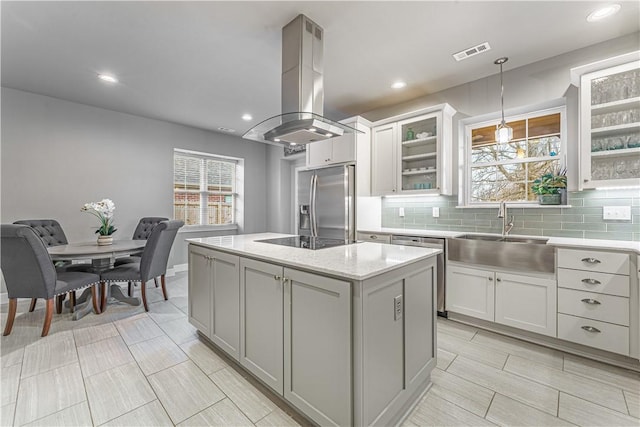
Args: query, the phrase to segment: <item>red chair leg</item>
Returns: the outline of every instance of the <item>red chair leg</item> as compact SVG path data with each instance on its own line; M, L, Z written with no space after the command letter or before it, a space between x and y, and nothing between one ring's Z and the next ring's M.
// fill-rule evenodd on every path
M58 295L55 297L56 301L56 312L57 314L61 314L62 312L62 304L65 297L64 293L63 295Z
M96 314L101 314L101 310L98 302L98 298L96 285L92 285L91 288L91 295L92 299L93 309Z
M146 283L145 281L141 281L141 291L142 299L145 310L145 311L149 312L146 298Z
M31 301L29 309L29 312L33 312L34 311L36 306L37 298L32 298Z
M104 281L100 283L100 292L101 296L100 311L103 312L106 310L107 300L107 286L110 286L105 282Z
M13 326L17 309L17 298L9 298L9 309L4 332L3 335L6 336L10 334ZM36 300L32 299L32 304Z
M158 280L156 276L154 279L155 287L158 288L159 286Z
M69 291L69 297L70 301L69 302L70 312L73 313L74 313L76 302L76 293L75 291L71 291L70 293Z
M162 292L165 300L168 300L168 297L166 289L165 275L163 274L161 277Z
M45 319L43 327L41 336L43 337L47 336L50 328L53 314L54 306L54 298L51 298L46 300L46 306Z

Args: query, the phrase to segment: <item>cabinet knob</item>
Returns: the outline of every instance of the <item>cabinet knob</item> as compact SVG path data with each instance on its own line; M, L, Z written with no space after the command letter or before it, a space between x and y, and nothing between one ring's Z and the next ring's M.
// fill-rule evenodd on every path
M501 282L502 281L501 278L497 278L496 280L497 282Z
M595 333L599 333L602 332L598 329L594 327L590 326L581 326L581 330L582 329L588 332Z
M595 279L589 278L585 278L587 279L582 279L581 281L586 284L591 285L597 285L601 284L601 282Z
M277 275L274 275L274 279L279 281L280 280L282 279L281 276Z
M489 282L490 281L493 281L493 277L488 277Z
M284 276L283 281L284 283L288 283L290 280L289 278L285 277Z
M580 261L590 264L599 264L601 261L597 259L592 257L587 257L589 258L584 258Z
M600 305L601 303L597 300L589 298L584 298L586 299L582 299L581 302L592 305Z
M378 237L375 235L371 235L370 238L372 240L376 240Z

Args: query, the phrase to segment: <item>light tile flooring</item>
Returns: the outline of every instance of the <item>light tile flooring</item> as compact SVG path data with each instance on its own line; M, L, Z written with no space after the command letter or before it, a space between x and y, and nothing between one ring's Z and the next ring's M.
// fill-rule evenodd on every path
M157 426L170 425L271 426L295 426L296 422L198 339L195 330L186 320L187 275L181 273L168 279L169 301L164 301L159 290L149 287L150 312L145 314L141 306L112 305L100 316L90 315L77 322L70 321L70 313L55 314L49 337L39 338L44 311L42 301L34 313L28 313L28 300L20 302L13 333L0 341L1 382L0 425L60 425ZM406 420L405 426L480 425L541 426L571 425L608 426L640 426L640 374L603 364L445 320L438 319L438 365L432 376L433 386ZM6 319L6 306L2 306L2 328Z

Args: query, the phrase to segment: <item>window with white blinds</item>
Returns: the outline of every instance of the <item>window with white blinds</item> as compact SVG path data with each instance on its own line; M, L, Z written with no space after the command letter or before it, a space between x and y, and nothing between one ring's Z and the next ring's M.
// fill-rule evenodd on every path
M186 225L226 225L235 223L234 217L236 197L236 160L211 155L195 154L175 150L174 155L174 218L184 221Z

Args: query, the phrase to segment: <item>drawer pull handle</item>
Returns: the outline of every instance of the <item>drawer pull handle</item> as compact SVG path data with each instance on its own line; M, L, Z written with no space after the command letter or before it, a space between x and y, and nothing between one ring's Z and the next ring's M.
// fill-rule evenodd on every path
M601 283L601 282L595 279L589 278L585 279L582 279L582 282L589 285L600 285Z
M588 332L595 333L600 333L602 332L598 329L594 327L590 326L581 326L582 329Z
M375 235L371 235L370 238L372 240L376 240L378 237Z
M594 299L588 298L584 298L586 299L582 299L581 301L587 304L594 305L598 305L602 304L598 301Z
M580 261L582 261L589 264L599 264L601 261L595 258L590 257L588 258L584 258Z

